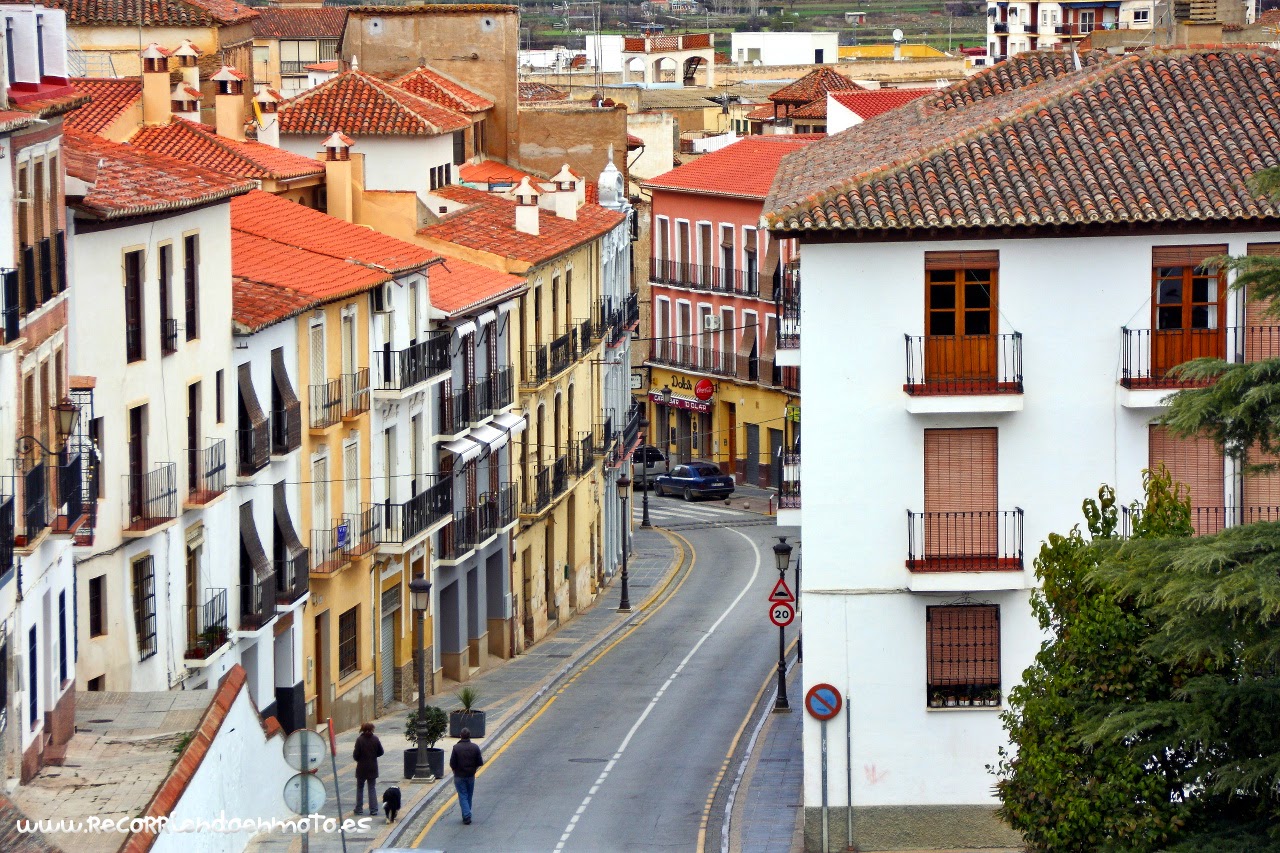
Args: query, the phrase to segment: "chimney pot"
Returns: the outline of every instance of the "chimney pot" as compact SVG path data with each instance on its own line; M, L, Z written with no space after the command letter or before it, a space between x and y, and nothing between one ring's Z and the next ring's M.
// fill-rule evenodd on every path
M531 185L528 176L524 176L514 191L516 200L515 217L515 228L519 232L536 236L539 234L539 222L538 193Z

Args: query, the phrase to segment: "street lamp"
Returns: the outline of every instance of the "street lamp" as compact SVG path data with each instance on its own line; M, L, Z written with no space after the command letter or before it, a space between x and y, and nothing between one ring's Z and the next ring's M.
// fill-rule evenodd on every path
M427 726L425 692L426 648L426 617L430 602L431 582L422 577L414 577L409 584L412 609L419 619L420 625L418 648L418 704L416 766L414 778L426 778L432 774L428 764L427 749Z
M627 493L631 486L631 479L624 473L617 482L620 494L622 507L622 525L621 530L622 552L621 581L621 595L618 612L631 612L631 605L629 600L628 577L628 554L627 541L629 530L629 517L627 513Z
M642 495L642 518L641 529L648 529L652 527L650 520L649 511L647 472L648 455L642 453L642 479L641 483ZM650 423L642 410L639 425L641 438L640 445L642 452L645 444L645 440Z
M790 709L786 691L785 678L785 630L784 626L779 626L778 692L774 711L786 711ZM793 547L786 542L786 537L779 537L779 543L773 546L773 550L780 580L784 580L786 571L789 565Z
M673 394L669 386L664 385L661 393L664 409L663 417L664 421L664 441L663 450L664 454L669 454L670 448L670 410Z

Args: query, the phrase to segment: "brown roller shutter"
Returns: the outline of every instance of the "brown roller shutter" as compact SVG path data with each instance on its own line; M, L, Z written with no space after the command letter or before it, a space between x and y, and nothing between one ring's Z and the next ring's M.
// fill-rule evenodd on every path
M932 688L942 688L944 694L959 687L958 695L969 695L1000 687L1000 639L999 610L997 605L953 605L949 606L931 606L926 609L928 685Z
M1251 293L1247 293L1245 309L1244 352L1245 362L1253 362L1280 357L1280 318L1265 313L1270 306L1270 301L1253 300ZM1280 257L1280 243L1251 243L1248 247L1248 254Z
M267 418L262 409L255 392L252 380L250 366L249 364L243 364L238 367L238 384L240 396L251 424L256 427L266 422Z
M971 428L967 429L926 429L924 433L924 532L926 557L966 557L996 556L998 551L998 475L997 428Z
M1257 473L1246 473L1243 478L1242 489L1243 523L1280 520L1280 470ZM1251 465L1280 463L1280 459L1275 456L1265 456L1255 449L1250 451L1247 462Z
M1175 481L1187 485L1193 516L1193 526L1198 534L1214 533L1224 526L1225 484L1223 454L1209 437L1183 438L1172 433L1165 426L1152 424L1149 433L1149 465L1153 470L1162 462Z
M756 343L758 332L755 325L751 325L742 329L737 351L736 374L739 379L749 382L751 355Z
M284 360L283 349L272 350L272 378L282 410L278 413L273 412L273 416L285 418L287 448L292 449L300 446L301 433L300 402L290 382Z
M780 284L779 267L780 263L779 240L771 239L768 244L764 261L760 274L760 294L771 301L777 299L777 290Z
M271 574L271 565L256 529L253 514L253 505L251 501L240 506L240 531L241 543L246 553L253 571L255 580L261 581Z
M273 491L273 505L275 522L280 534L284 548L291 558L303 552L305 549L296 531L288 510L284 482L274 484Z
M999 266L999 250L986 250L984 251L931 251L925 253L925 270L942 269L993 269Z
M1152 248L1152 267L1175 267L1198 266L1208 258L1227 254L1229 247L1225 244L1209 245L1175 246L1157 246Z

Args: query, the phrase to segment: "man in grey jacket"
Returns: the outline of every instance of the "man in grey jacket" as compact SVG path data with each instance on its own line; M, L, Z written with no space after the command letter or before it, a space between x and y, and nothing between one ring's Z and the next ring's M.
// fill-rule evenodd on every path
M470 729L464 727L460 733L460 741L454 746L450 758L450 764L462 814L462 822L469 825L472 821L472 802L476 772L484 762L480 748L471 741Z

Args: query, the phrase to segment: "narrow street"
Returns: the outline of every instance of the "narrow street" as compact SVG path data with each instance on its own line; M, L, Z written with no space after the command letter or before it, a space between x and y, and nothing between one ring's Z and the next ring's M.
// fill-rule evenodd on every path
M631 629L579 671L488 764L477 781L473 825L463 826L454 797L443 811L437 806L416 846L451 851L582 851L687 850L695 848L706 804L731 745L764 680L777 668L778 633L767 621L766 598L777 579L772 546L777 529L767 517L736 511L714 502L692 504L652 496L652 523L677 530L697 555L687 575L676 582L669 597L637 617ZM648 592L640 588L632 593L637 601Z

